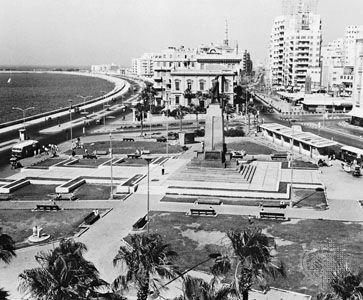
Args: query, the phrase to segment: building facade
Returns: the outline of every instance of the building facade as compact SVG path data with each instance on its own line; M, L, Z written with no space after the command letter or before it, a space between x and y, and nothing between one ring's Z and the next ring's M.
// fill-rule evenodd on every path
M353 94L353 110L349 113L352 117L351 122L356 125L363 126L363 95L362 91L363 81L363 36L356 40L354 67L354 71Z
M208 105L208 100L202 96L208 94L213 85L213 81L218 77L220 92L225 94L229 103L233 104L233 90L237 80L240 76L242 56L238 55L238 50L229 46L228 40L225 40L222 46L212 44L207 46L203 45L196 49L189 49L182 47L171 47L154 56L154 87L157 92L155 105L168 105L172 109L179 105L186 106L192 104L203 106Z
M141 57L132 59L132 74L135 75L143 77L152 77L154 73L154 54L152 53L146 53L141 56Z
M321 60L320 62L322 37L321 28L321 16L310 11L305 11L299 11L293 14L280 16L275 18L270 38L270 77L270 84L276 88L287 89L285 88L294 87L300 89L304 88L307 75L309 75L310 81L313 88L319 87L321 79Z

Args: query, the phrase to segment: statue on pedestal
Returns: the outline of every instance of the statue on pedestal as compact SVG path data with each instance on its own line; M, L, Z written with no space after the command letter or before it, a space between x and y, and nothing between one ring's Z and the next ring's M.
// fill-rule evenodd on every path
M213 85L211 89L212 96L211 101L212 105L214 103L220 103L220 99L219 86L219 79L218 81L219 76L216 76L214 80L213 78Z

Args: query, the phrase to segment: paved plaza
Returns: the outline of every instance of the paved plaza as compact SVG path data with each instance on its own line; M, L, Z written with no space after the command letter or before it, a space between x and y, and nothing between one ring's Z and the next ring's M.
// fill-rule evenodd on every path
M194 143L187 152L171 155L163 164L165 171L165 176L161 173L162 165L155 163L150 165L150 209L154 211L187 212L195 204L160 201L173 186L180 185L187 189L191 187L211 186L215 189L224 189L228 195L228 190L237 189L243 190L245 196L252 191L263 190L266 195L270 195L277 190L279 181L291 182L291 170L281 168L281 162L270 162L256 161L251 163L257 167L251 182L247 182L235 169L222 169L214 174L209 174L200 170L198 179L198 170L188 169L188 165L200 147L200 143ZM138 184L138 189L123 201L84 201L62 202L63 208L113 208L110 212L77 239L86 244L89 250L86 254L86 258L94 262L101 275L106 281L111 282L116 276L118 271L113 266L112 261L121 243L121 239L129 234L134 223L142 216L146 214L147 208L147 198L148 188L146 176ZM287 217L301 219L326 219L363 222L363 211L357 200L362 199L360 188L363 178L355 178L341 169L340 162L334 160L332 167L325 167L318 170L294 170L293 181L302 184L314 184L325 186L329 206L328 210L315 210L311 208L286 208L285 213ZM17 289L18 281L17 277L25 269L37 266L34 257L38 252L52 249L55 246L52 243L40 246L33 246L17 250L17 256L8 266L0 262L0 282L11 292L11 299L22 299ZM25 177L65 178L69 179L87 174L91 177L110 177L110 169L109 165L102 165L96 168L82 168L52 167L46 170L38 169L25 169L12 175L6 179L16 180ZM259 215L260 208L256 206L224 205L212 207L220 214L243 215ZM114 166L114 176L124 179L119 184L136 174L147 175L147 167ZM0 208L30 209L34 207L34 202L17 202L1 201ZM107 135L85 137L83 142L90 142L102 139L107 139ZM61 151L68 150L71 145L67 142L59 146ZM271 211L280 210L271 207Z

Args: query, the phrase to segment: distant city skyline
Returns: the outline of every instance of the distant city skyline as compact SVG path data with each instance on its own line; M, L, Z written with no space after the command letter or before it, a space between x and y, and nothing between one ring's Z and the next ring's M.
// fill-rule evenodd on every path
M0 14L0 65L84 65L113 63L130 67L132 57L137 57L146 52L157 52L170 46L183 46L192 48L204 43L221 43L225 37L225 20L228 20L229 40L233 46L237 40L240 50L247 49L250 53L253 61L267 61L269 38L274 18L281 14L281 0L227 0L223 1L209 0L89 0L65 0L61 1L47 0L0 0L1 7ZM349 25L359 25L363 23L363 0L319 0L318 12L323 21L323 44L343 36L345 27Z

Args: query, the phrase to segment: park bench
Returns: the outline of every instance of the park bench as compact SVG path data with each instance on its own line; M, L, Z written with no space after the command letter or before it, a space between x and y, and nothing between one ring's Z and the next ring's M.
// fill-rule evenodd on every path
M87 215L84 219L84 223L87 225L91 225L95 223L99 218L100 220L100 216L98 212L93 211Z
M123 141L129 141L134 142L135 141L134 138L123 138Z
M197 209L194 208L190 209L190 215L193 216L216 216L217 214L215 210L211 208L207 209Z
M271 158L273 160L286 160L288 156L288 153L286 152L277 152L273 154L272 153Z
M137 158L141 157L141 154L137 153L133 153L131 154L127 154L127 157L130 158Z
M287 205L286 203L281 204L283 203L277 203L275 204L262 204L262 207L267 208L279 208L284 209L288 206Z
M53 200L68 200L72 201L77 199L77 197L72 193L60 193L56 195Z
M282 220L286 220L285 214L284 213L276 212L265 212L261 211L260 214L260 218L263 219L269 219Z
M85 159L97 159L97 156L94 154L84 154L83 157Z
M62 209L57 205L55 204L37 204L35 210L36 211L58 211Z
M134 223L132 227L133 227L133 230L142 230L145 226L147 223L147 215L144 215L146 216L140 218Z
M219 199L199 199L194 203L198 204L213 205L221 205L223 202Z

